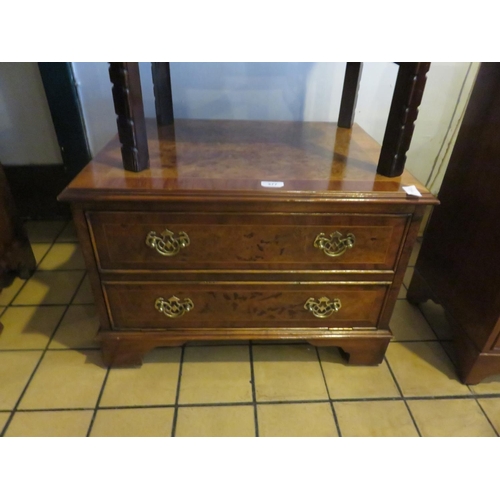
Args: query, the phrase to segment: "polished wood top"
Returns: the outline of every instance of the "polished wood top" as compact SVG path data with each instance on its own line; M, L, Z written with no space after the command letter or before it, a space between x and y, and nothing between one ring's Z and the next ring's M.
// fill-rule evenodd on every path
M377 175L376 170L381 146L357 125L350 129L337 128L336 124L323 122L249 121L210 120L176 120L174 125L158 127L154 120L147 120L150 168L139 173L123 170L118 137L114 138L72 182L58 198L62 201L86 201L109 198L118 199L132 196L140 200L165 200L182 197L214 199L219 196L250 199L289 198L333 199L337 200L368 199L392 202L428 204L437 202L428 190L407 172L399 177L390 178ZM414 184L422 194L422 198L408 197L401 187ZM279 187L266 187L266 182L277 182Z

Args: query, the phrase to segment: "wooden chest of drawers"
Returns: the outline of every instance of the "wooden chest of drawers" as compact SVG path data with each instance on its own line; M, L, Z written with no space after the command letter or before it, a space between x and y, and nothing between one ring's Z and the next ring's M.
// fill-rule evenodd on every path
M425 207L437 201L406 172L401 177L387 178L375 174L379 146L357 126L350 130L326 123L178 121L157 131L156 124L149 123L150 169L135 174L122 170L119 141L114 139L59 197L71 203L101 322L100 340L107 364L140 364L143 354L157 345L180 345L191 340L252 339L305 339L314 344L340 346L353 364L376 364L381 362L391 335L388 325ZM414 184L423 196L410 198L401 187Z

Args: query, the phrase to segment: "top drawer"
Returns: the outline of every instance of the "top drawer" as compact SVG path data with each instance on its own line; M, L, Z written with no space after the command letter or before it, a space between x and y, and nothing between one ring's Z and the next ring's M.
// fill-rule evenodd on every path
M409 217L405 215L394 215L278 214L272 213L262 214L123 212L87 212L87 217L100 270L285 270L367 270L390 270L394 269Z

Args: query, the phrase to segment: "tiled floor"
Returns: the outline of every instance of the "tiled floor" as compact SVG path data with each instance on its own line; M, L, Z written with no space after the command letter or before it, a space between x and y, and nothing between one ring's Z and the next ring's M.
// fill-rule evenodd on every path
M497 436L500 431L500 377L493 377L474 387L461 384L456 377L450 332L441 308L431 302L414 307L405 300L406 287L402 288L391 324L395 338L390 345L384 362L378 367L347 367L335 348L317 348L305 343L246 343L189 344L182 348L161 348L148 353L141 368L109 370L102 365L98 347L94 340L98 324L80 250L70 222L28 222L27 227L38 264L37 273L27 282L18 280L0 295L0 321L5 325L0 340L0 431L5 436L400 436ZM412 270L411 266L404 281L408 286ZM410 264L415 264L416 250Z

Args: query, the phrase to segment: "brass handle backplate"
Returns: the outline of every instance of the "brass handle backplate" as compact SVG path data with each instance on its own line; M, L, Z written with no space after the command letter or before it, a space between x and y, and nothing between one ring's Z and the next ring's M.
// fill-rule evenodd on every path
M178 236L174 236L173 232L167 229L164 230L159 237L155 231L150 231L147 236L146 241L147 246L156 250L160 254L166 256L171 256L175 255L183 248L189 246L190 242L189 236L184 232L180 232Z
M180 317L194 308L194 302L189 298L182 300L175 296L173 296L166 300L160 296L155 302L155 308L160 312L164 314L170 318L175 318Z
M306 302L304 305L304 308L312 313L314 316L322 319L327 318L337 311L341 308L341 303L340 299L336 298L331 301L331 300L326 297L322 297L318 300L311 297Z
M355 243L355 237L352 233L348 233L345 239L339 231L336 231L328 237L323 233L318 234L314 242L314 247L323 250L325 254L332 257L336 257L341 255L348 249L353 247Z

